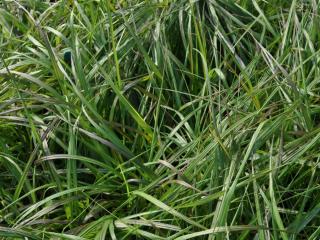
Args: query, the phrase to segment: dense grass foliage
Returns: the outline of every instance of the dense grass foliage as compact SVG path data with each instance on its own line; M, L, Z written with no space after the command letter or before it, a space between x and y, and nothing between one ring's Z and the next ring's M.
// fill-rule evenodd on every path
M320 40L320 4L318 0L153 0L107 1L62 0L58 1L26 0L1 0L0 8L0 239L216 239L289 239L320 239Z

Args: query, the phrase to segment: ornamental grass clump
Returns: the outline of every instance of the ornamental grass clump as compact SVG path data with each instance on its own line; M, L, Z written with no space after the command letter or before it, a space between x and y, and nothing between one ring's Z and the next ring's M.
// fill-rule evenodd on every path
M320 6L318 1L250 0L231 1L213 0L194 1L184 0L149 1L145 0L115 1L42 1L34 0L20 1L2 0L0 6L0 239L206 239L211 240L234 239L258 239L313 240L320 239L320 91Z

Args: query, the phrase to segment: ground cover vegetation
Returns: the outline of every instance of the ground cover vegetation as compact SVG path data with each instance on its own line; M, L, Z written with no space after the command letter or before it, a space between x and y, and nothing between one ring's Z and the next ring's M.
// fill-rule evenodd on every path
M320 239L320 151L320 4L318 0L132 0L128 1L78 0L43 1L39 0L1 0L0 6L0 239L207 239L211 240L234 239Z

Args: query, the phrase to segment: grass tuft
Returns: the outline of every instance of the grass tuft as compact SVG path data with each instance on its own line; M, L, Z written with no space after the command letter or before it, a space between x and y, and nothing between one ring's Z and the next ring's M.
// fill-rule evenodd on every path
M52 1L29 0L25 1L1 0L0 6L0 239L207 239L211 240L234 239L262 239L313 240L320 239L320 127L320 60L319 3L315 0L224 1L216 0L191 1L187 0L73 1L66 0Z

